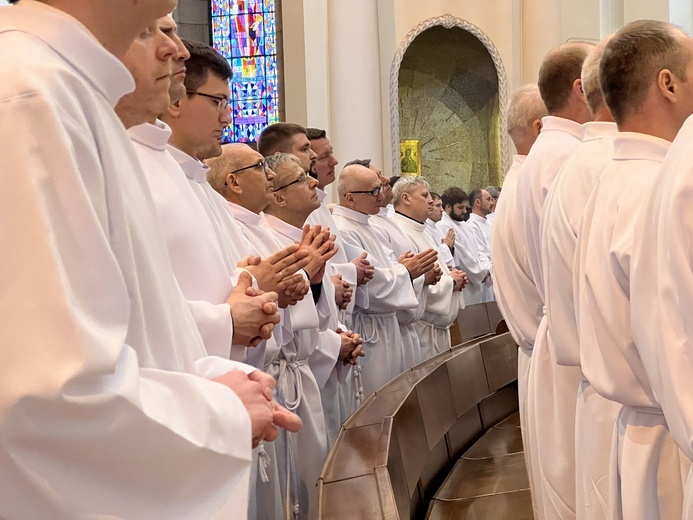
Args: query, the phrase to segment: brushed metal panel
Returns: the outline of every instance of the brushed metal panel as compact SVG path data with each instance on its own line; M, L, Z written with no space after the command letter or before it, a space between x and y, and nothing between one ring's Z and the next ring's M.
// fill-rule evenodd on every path
M322 483L318 513L318 517L323 520L343 520L353 518L379 519L383 517L375 474L329 483Z
M518 348L511 335L508 333L479 342L490 391L492 392L501 388L513 381L517 380L518 360Z
M449 452L451 460L455 460L461 456L463 452L467 450L483 433L483 429L479 412L478 407L475 406L461 417L457 421L450 429L446 435Z
M487 313L490 326L491 330L494 331L496 330L500 322L504 320L504 318L497 304L498 303L494 301L484 303L487 309Z
M523 453L523 448L521 432L520 428L499 428L491 427L463 456L464 459L475 459L499 457L510 454Z
M489 390L482 357L480 347L476 344L456 351L454 356L446 363L456 415L460 417L469 410L477 405L481 400L489 395Z
M399 520L400 518L396 507L394 491L392 485L390 476L387 467L377 467L375 473L381 505L382 516L383 520Z
M493 427L498 428L505 429L503 428L513 429L521 427L520 420L519 412L516 412Z
M428 447L426 433L419 401L417 395L413 393L407 397L393 420L393 436L396 436L402 455L405 476L408 488L412 495L430 452Z
M531 496L529 491L522 490L513 492L457 501L435 501L430 504L427 520L534 520L534 516L531 503Z
M329 456L323 472L323 479L324 483L347 479L374 473L382 433L382 423L366 426L343 430Z
M460 339L463 341L490 333L495 331L495 327L492 329L489 322L487 310L484 303L468 305L459 311L457 318L460 330Z
M519 409L517 389L517 384L515 383L500 390L482 401L479 405L479 409L484 429L487 429L503 420Z
M494 458L468 460L463 458L458 461L435 496L436 500L452 500L470 498L513 491L529 489L529 482L523 452Z
M446 438L443 437L437 445L432 449L421 475L419 486L422 495L425 502L429 502L438 489L444 481L452 465L452 461L449 457Z
M387 468L390 479L390 483L393 493L395 504L398 514L401 519L406 519L410 518L410 492L405 474L402 451L396 435L393 435L389 446Z
M433 449L444 436L457 418L453 397L446 364L443 364L430 374L417 385L416 390L419 400L421 413L423 418L429 449Z
M358 411L354 413L344 425L343 428L346 429L374 424L380 424L385 417L392 416L396 413L405 397L411 393L412 389L400 389L399 391L387 392L375 395L373 399L369 402L368 406L361 407Z

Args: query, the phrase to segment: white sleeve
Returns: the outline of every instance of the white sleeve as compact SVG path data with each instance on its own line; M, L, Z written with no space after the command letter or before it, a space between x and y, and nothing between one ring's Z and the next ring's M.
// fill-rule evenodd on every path
M111 244L128 237L111 235L112 216L105 207L104 173L87 125L76 119L79 115L56 113L69 108L32 94L0 102L0 170L13 175L0 192L0 237L6 254L0 255L0 313L3 320L0 333L0 486L3 491L0 517L44 518L94 516L175 518L185 511L199 518L210 518L224 506L239 486L246 491L251 452L250 421L241 402L230 389L190 373L141 366L136 345L129 344L127 337L141 337L145 332L130 330L135 303ZM179 301L160 303L177 305L187 312L181 295ZM157 345L161 350L172 350L174 345Z

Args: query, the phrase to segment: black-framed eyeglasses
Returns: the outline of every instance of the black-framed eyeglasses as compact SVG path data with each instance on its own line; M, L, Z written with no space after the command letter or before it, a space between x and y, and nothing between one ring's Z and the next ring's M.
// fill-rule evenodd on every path
M283 189L287 188L292 185L301 183L305 182L309 178L307 174L304 173L295 180L285 185L278 188L276 188L272 191L276 192Z
M216 102L217 108L219 111L227 109L229 106L229 101L226 97L222 96L217 96L200 92L193 90L186 90L187 95L196 95L204 97L212 100Z
M264 174L267 175L268 168L265 160L263 159L256 163L248 166L231 171L226 175L235 174L252 169L261 168ZM223 185L228 186L227 181Z
M375 198L376 197L380 194L383 188L382 185L377 187L372 190L366 191L352 191L348 193L357 194L366 194L371 196Z

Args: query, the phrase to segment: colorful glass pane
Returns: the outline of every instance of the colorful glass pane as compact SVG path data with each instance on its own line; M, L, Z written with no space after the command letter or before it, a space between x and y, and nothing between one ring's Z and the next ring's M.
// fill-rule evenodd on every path
M277 0L211 0L212 32L212 43L215 49L229 61L233 71L233 77L231 81L231 126L224 135L225 141L253 142L266 125L279 121L279 110L277 105L278 91L276 16Z

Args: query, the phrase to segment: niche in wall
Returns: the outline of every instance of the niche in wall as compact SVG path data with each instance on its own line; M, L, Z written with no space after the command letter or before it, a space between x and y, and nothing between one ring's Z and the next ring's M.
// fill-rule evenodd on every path
M501 137L501 106L498 88L505 89L504 72L499 82L498 66L487 47L475 34L457 25L447 28L442 25L433 25L417 34L404 50L398 72L397 92L400 140L419 140L421 174L428 179L434 190L440 193L449 186L460 186L466 190L489 185L500 185L503 168L504 144Z

